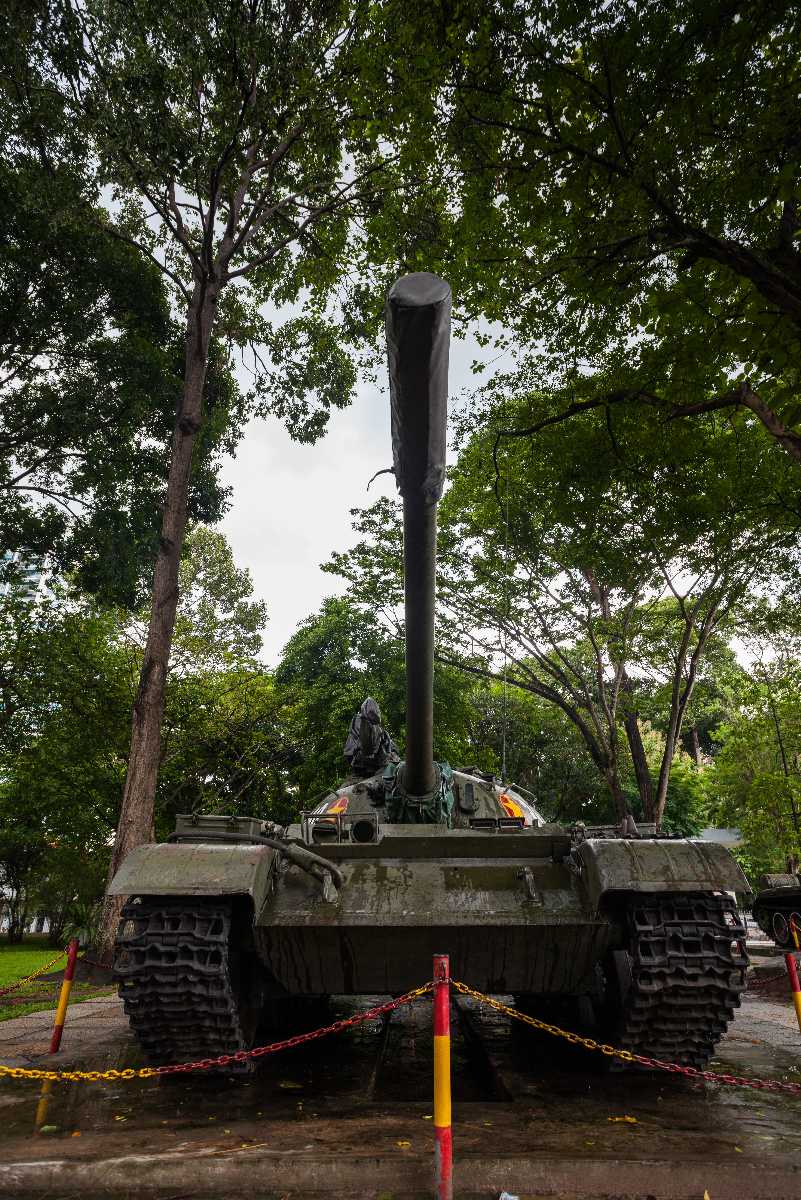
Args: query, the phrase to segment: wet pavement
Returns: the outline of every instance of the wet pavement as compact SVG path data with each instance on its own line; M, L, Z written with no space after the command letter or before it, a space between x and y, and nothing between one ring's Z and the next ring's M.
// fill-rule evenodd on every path
M430 1002L425 999L392 1015L266 1059L257 1077L232 1080L195 1073L163 1081L54 1084L47 1095L36 1082L5 1080L0 1083L0 1191L9 1194L126 1196L148 1194L187 1200L190 1196L352 1194L392 1198L428 1194L432 1139ZM497 1196L503 1189L517 1195L697 1197L715 1200L801 1196L801 1097L726 1087L660 1074L606 1072L600 1056L569 1046L460 999L453 1007L454 1146L458 1195ZM77 1005L69 1014L62 1053L48 1057L49 1016L43 1013L0 1025L0 1061L10 1065L75 1066L94 1069L142 1065L116 998ZM801 1039L791 1005L747 996L710 1069L801 1083ZM334 1001L327 1014L315 1013L312 1026L370 1005L375 997Z

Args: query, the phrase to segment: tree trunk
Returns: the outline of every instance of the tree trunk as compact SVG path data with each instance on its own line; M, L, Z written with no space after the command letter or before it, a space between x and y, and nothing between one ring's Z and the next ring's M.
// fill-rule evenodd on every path
M654 819L659 830L666 805L670 773L678 742L678 735L680 731L678 719L675 714L672 714L665 740L665 748L663 753L654 806Z
M137 694L133 706L131 747L120 815L109 870L109 883L130 850L154 838L154 804L161 750L161 726L164 710L168 667L178 599L178 574L186 527L188 498L194 444L203 418L203 394L211 330L216 312L217 290L197 284L188 313L186 362L182 405L176 417L158 553L155 567L150 621ZM110 959L124 897L106 896L97 950L102 961Z
M653 784L646 757L637 715L633 713L627 713L624 718L624 726L632 758L632 762L645 821L650 822L655 820L653 794Z
M681 732L682 721L694 687L698 656L703 643L700 638L697 646L690 658L690 667L687 678L682 684L691 637L695 627L695 615L696 607L691 618L685 617L685 626L676 658L671 693L671 703L668 726L665 736L665 746L661 762L654 805L654 818L659 831L665 808L671 768Z
M690 730L692 753L696 766L701 767L704 765L699 735L697 727L694 725Z
M604 772L604 777L612 798L617 816L622 819L629 815L630 810L625 798L621 785L616 765L613 763L608 766Z

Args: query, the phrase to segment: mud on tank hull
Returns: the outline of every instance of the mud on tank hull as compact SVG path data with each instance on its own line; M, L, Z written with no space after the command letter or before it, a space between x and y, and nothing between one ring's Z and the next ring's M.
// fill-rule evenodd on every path
M453 976L484 992L512 993L530 1003L545 997L592 996L609 1038L634 1051L699 1066L707 1062L733 1013L746 982L745 932L730 893L748 888L732 856L715 844L678 840L590 838L575 846L562 827L512 825L478 829L374 823L374 840L363 844L349 839L311 843L336 872L337 881L311 873L266 844L214 844L214 833L197 830L192 841L143 847L128 856L111 889L136 898L126 906L114 965L132 1027L151 1060L165 1062L227 1054L254 1045L260 1024L284 1005L292 1018L299 998L332 994L403 993L430 978L432 954L448 952ZM309 823L286 830L289 842L300 848L311 842Z

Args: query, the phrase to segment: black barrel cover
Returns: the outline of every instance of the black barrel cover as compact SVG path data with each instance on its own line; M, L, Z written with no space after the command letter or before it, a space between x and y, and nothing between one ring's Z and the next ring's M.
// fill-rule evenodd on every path
M391 287L386 302L386 325L390 386L393 464L397 484L404 497L420 496L432 504L442 495L445 474L449 343L450 336L451 290L445 281L430 272L418 272L401 277Z

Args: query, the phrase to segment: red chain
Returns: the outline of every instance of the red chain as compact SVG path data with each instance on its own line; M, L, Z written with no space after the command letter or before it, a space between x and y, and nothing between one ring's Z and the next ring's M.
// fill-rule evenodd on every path
M227 1066L233 1063L243 1063L249 1060L294 1047L346 1029L391 1011L418 998L433 989L433 983L430 982L391 1001L356 1014L349 1018L339 1020L328 1026L309 1032L291 1037L278 1042L248 1050L243 1050L230 1054L189 1063L161 1066L154 1068L154 1074L161 1076Z
M757 989L768 984L787 979L786 973L782 971L771 975L760 978L754 978L750 980L747 986L747 990Z
M85 955L80 955L77 961L86 965L98 967L105 970L109 970L113 967L111 963L105 963L89 958Z

